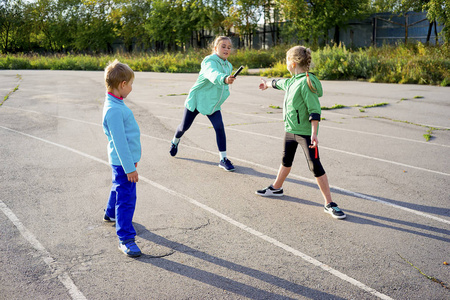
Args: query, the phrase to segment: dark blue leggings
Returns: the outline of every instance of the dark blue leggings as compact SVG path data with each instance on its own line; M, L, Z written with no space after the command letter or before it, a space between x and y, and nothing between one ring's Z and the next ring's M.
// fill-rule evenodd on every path
M221 111L219 110L212 114L207 116L212 124L214 129L216 133L216 138L219 151L226 151L226 138L224 126L222 118ZM185 107L183 118L181 122L177 128L175 135L176 138L181 138L186 131L190 128L194 120L199 113L196 109L193 113Z

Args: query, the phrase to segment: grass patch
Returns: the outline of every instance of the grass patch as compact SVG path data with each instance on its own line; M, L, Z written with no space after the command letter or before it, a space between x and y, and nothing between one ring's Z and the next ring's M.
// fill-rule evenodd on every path
M368 108L379 107L388 105L388 103L384 102L382 103L378 103L369 105L361 106L364 108Z
M188 93L182 93L178 94L169 94L166 96L177 96L188 95Z
M417 99L421 99L425 97L423 96L415 96L412 98Z
M427 142L432 138L432 135L427 133L428 134L424 134L423 136Z
M444 131L449 131L450 129L442 128L431 127L426 125L419 124L408 121L402 120L398 120L385 117L381 117L377 116L379 117L374 117L376 118L388 120L395 122L399 122L412 125L423 127L428 129L426 134L423 134L423 136L427 142L431 140L433 137L433 131L439 131L437 130Z
M281 109L281 107L280 106L270 105L269 107L273 109Z
M442 281L437 279L434 277L427 275L424 273L417 267L406 259L401 256L401 255L397 253L402 260L403 260L418 271L419 273L428 279L439 284L444 288L450 290L450 288L446 283Z
M16 84L18 85L16 86L3 98L2 102L0 102L0 106L2 106L4 102L8 100L11 94L12 94L18 90L20 84ZM22 76L18 74L17 73L16 78L20 79L19 80L19 83L22 79Z
M328 110L339 109L346 108L347 106L339 104L335 104L334 106L330 107L321 107L322 110Z

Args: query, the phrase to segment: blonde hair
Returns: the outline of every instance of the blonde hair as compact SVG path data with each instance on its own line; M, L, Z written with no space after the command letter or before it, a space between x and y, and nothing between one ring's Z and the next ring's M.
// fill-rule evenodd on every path
M215 49L218 45L219 47L220 42L224 40L228 40L230 43L231 45L232 43L231 38L230 38L226 36L219 36L212 42L211 46L213 55L215 53Z
M128 82L134 79L134 73L132 69L126 64L122 63L115 59L114 61L109 63L105 68L105 83L106 87L109 92L118 87L122 81Z
M294 46L287 51L286 58L291 61L294 62L299 66L306 71L306 74L308 86L312 92L317 93L317 89L313 86L310 78L308 72L310 68L311 64L312 57L312 53L310 49L303 46Z

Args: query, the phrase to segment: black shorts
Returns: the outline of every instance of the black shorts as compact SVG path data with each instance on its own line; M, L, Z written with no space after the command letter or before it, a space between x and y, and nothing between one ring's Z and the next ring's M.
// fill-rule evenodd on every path
M290 167L292 166L296 151L299 144L302 148L310 170L314 175L315 177L319 177L325 174L325 171L322 166L319 155L318 147L314 148L308 148L311 144L311 136L303 135L299 135L286 132L284 140L284 147L282 161L282 165L286 167Z

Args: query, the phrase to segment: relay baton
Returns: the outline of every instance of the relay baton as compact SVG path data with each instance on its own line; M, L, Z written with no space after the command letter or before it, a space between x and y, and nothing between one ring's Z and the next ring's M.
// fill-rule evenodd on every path
M242 71L244 67L242 66L240 66L238 70L231 76L235 78L236 78L237 75Z

